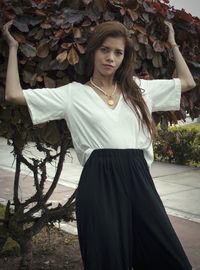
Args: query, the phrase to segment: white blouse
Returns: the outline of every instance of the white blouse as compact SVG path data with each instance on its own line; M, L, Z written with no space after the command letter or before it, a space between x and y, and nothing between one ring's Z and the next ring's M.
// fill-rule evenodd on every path
M89 86L77 82L73 82L58 88L28 89L23 91L32 120L33 124L43 123L52 120L65 119L70 130L75 151L80 162L83 166L94 149L105 148L111 148L124 149L128 148L141 149L144 151L144 155L149 167L153 161L153 154L152 143L146 127L142 128L138 120L137 116L124 101L122 94L115 109L110 108L96 92ZM181 84L179 79L163 80L145 80L134 78L137 84L144 90L143 97L151 113L152 112L159 111L178 110L180 107Z

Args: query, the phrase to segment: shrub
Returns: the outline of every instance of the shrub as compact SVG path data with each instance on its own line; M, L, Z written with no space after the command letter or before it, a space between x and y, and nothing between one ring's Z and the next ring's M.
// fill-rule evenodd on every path
M159 128L156 137L154 141L154 150L155 160L162 161L166 161L170 163L173 163L185 165L190 165L200 167L200 133L198 129L194 128L175 127L171 127L168 131L164 131Z

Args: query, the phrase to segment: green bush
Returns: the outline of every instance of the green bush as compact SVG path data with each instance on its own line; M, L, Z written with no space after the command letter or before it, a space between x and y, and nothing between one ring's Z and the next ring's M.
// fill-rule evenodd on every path
M168 131L164 131L158 128L156 136L154 140L154 150L155 160L162 161L166 161L170 163L174 163L178 164L195 166L200 168L200 132L196 127L192 128L183 126L185 127L171 127Z

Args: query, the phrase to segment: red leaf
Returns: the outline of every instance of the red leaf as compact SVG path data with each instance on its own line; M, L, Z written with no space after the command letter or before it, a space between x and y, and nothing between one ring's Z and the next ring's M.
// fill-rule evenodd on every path
M187 13L186 13L184 9L180 10L177 10L175 14L175 17L183 20L189 22L189 23L193 21L193 19L192 15L191 15Z
M72 45L72 43L62 43L61 46L63 49L69 49Z
M156 7L157 12L163 15L164 18L166 16L166 12L162 6L159 2L153 2L152 4L155 9Z
M12 33L13 37L20 43L26 43L26 39L25 36L21 35L23 34L16 33Z
M64 30L60 30L56 32L55 33L55 37L60 38L63 36L64 32Z

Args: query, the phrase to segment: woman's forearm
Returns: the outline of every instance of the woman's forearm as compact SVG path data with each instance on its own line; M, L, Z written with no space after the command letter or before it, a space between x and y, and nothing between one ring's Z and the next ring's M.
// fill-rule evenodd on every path
M18 47L16 46L10 46L9 49L8 65L7 70L6 81L5 98L8 102L9 101L19 104L25 104L24 96L23 95L22 88L20 83L18 67L17 53Z
M190 71L180 51L178 46L175 44L171 44L174 56L174 58L176 66L176 70L178 78L180 78L181 82L182 92L188 91L196 86L196 84Z

